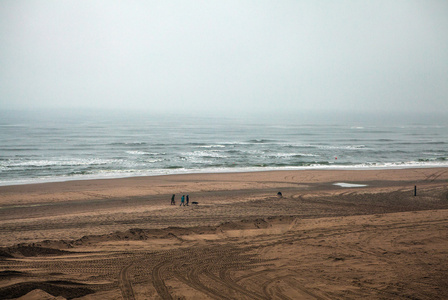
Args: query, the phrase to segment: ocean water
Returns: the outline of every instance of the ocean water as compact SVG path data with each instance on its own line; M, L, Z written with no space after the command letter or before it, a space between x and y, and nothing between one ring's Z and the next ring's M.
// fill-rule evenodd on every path
M187 173L312 169L358 169L424 167L448 167L448 125L438 124L395 122L350 122L305 122L293 119L275 120L222 117L195 117L176 115L121 114L116 112L108 114L80 113L43 114L14 112L2 114L0 121L0 185L7 185L85 179L109 178Z

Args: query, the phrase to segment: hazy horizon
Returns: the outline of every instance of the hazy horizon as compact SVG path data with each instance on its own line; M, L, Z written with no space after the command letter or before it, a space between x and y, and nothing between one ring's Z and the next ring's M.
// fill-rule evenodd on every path
M226 1L222 2L188 1L157 2L153 1L0 1L0 109L51 110L61 109L103 111L113 110L161 113L253 116L264 115L282 116L312 112L322 115L384 115L393 114L401 116L437 114L448 115L448 2L442 1L263 1Z
M55 126L59 124L89 120L93 124L98 123L111 122L116 124L132 122L139 120L144 128L145 124L157 122L165 119L170 120L174 126L215 123L242 124L253 123L251 124L292 125L302 126L313 125L364 126L404 126L411 125L448 126L448 119L445 112L431 113L420 113L408 112L404 113L390 112L375 113L371 112L359 112L355 113L339 111L321 111L323 110L292 112L251 112L239 111L232 113L215 113L191 112L185 113L177 111L167 112L141 111L137 110L77 108L75 109L63 108L51 109L39 108L37 109L6 109L0 110L0 126L28 123L38 126L43 122L54 122Z

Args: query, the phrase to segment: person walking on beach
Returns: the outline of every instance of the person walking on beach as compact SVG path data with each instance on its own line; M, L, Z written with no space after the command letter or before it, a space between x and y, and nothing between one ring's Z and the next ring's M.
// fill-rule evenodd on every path
M187 195L186 198L186 206L190 205L189 204L189 195Z
M185 195L182 195L181 200L180 206L183 206L181 205L185 206L185 202L184 204L185 199Z
M171 205L175 205L175 194L173 194L171 198Z

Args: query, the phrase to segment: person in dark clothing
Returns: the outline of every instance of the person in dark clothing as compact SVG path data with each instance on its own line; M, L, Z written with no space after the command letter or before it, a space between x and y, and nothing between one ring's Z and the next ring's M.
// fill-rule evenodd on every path
M189 203L189 195L187 195L186 198L186 204L188 207Z
M173 194L171 198L171 205L175 205L175 194Z

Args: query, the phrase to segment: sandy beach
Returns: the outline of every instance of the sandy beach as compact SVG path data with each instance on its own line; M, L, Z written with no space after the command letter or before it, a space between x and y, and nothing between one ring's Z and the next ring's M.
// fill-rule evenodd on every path
M320 170L178 175L64 182L0 187L0 299L331 299L448 299L448 168L423 168L418 169L367 170ZM189 194L190 206L180 206L180 196ZM171 194L176 194L176 205L170 205Z

